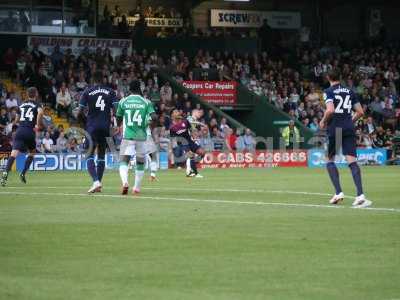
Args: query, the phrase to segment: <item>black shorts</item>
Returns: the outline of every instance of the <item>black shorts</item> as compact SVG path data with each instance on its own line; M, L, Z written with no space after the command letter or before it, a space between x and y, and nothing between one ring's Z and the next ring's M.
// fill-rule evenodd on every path
M109 129L101 128L91 128L87 129L87 133L88 132L93 144L93 149L97 147L105 149L107 146L107 137L111 136L110 135ZM89 141L86 141L86 147L88 148L90 144Z
M194 153L196 153L199 148L202 148L196 142L191 139L189 139L187 144L182 144L182 149L184 152L188 152L190 151Z
M333 158L341 148L342 150L343 155L347 155L355 157L357 156L356 151L356 136L354 132L353 131L349 132L344 131L340 139L340 136L336 137L335 135L329 136L328 141L328 156L329 158ZM339 140L336 139L339 138Z
M36 146L35 133L33 129L28 127L19 127L16 132L15 137L13 141L13 150L18 150L22 152L26 152L27 150L31 151L36 149Z

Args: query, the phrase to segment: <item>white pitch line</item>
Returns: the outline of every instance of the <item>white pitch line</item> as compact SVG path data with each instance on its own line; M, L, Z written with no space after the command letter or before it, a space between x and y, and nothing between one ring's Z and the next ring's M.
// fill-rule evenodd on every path
M227 204L246 205L269 206L296 207L318 208L341 209L350 208L352 207L341 206L323 205L317 204L295 203L269 202L255 201L236 201L216 199L207 199L185 198L166 197L150 196L143 196L137 195L133 197L119 195L101 194L96 194L92 197L116 198L125 199L142 199L165 200L191 202L218 203ZM0 192L0 194L17 195L34 195L45 196L43 195L52 196L75 197L88 197L88 194L76 193L55 193L33 192L5 192ZM390 208L359 208L356 210L372 211L376 211L393 212L400 213L400 209Z
M142 190L153 190L184 191L194 191L217 192L233 192L256 193L262 193L285 194L301 195L318 196L332 196L332 194L324 193L313 192L295 191L271 190L255 189L249 190L251 189L232 189L228 188L224 189L198 188L189 188L167 187L143 187ZM73 188L85 188L88 186L51 186L43 187L33 186L28 188L47 189L52 189ZM15 189L19 189L22 187L6 187L9 188ZM351 196L346 196L347 199ZM355 197L350 197L353 198Z

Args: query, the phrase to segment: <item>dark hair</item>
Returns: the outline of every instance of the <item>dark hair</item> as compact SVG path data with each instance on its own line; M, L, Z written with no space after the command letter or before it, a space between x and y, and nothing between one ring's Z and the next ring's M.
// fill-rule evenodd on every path
M103 79L103 76L101 72L95 72L93 76L93 81L94 83L98 83L98 84L102 83Z
M136 80L135 80L131 82L129 86L130 92L134 94L142 95L141 86L140 81Z
M339 81L340 79L340 73L338 69L332 69L327 72L327 77L329 81Z
M29 87L27 90L27 94L29 99L35 99L37 97L38 93L38 91L36 87Z

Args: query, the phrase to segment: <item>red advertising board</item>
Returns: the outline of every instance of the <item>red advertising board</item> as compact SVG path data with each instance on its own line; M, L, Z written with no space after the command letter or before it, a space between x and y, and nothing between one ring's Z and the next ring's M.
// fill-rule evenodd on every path
M217 105L235 105L237 100L237 83L234 81L183 81L183 86L193 91L193 93L199 96L204 100L210 103Z
M258 167L262 168L273 167L307 167L307 150L297 150L295 151L266 151L244 152L220 152L216 151L207 153L199 164L199 168L253 168Z

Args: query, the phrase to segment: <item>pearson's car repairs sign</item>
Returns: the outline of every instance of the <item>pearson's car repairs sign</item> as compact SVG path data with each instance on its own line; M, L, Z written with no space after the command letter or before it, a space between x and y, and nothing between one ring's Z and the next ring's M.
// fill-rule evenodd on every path
M237 83L234 81L183 81L183 86L193 91L193 93L199 96L204 100L210 103L217 105L235 105L237 100Z
M223 152L216 151L207 153L199 164L199 168L254 168L261 167L259 168L276 167L307 167L307 150L297 150L295 151L266 151L244 152Z

